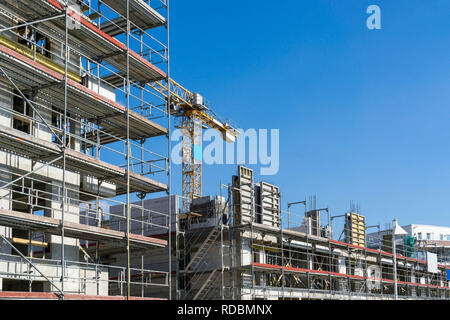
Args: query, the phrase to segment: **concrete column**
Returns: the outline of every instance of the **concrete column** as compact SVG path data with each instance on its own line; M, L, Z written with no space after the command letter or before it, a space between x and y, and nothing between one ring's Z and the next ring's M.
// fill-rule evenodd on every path
M33 111L34 117L33 115L33 119L37 121L34 122L34 127L31 129L33 130L31 134L40 139L47 141L52 142L52 132L48 126L42 122L41 118ZM51 107L45 108L40 107L36 109L38 109L39 113L43 118L48 125L52 125L52 112ZM31 100L34 100L34 97L31 97Z
M240 239L238 243L240 242L240 246L237 248L240 248L240 265L250 265L252 261L252 248L250 247L251 241L251 232L247 231L245 231L242 238Z
M312 270L313 268L313 254L311 253L307 255L307 269Z
M11 89L11 93L3 92L5 91L0 91L0 124L7 127L12 127L12 106L13 100L12 91Z
M52 168L50 174L52 177L58 179L52 181L51 185L47 185L47 192L51 193L51 198L45 206L53 210L47 209L45 211L45 215L57 219L61 219L62 215L61 209L62 197L61 190L62 192L62 170L54 168ZM67 190L68 194L68 201L65 205L65 221L79 223L79 208L77 202L78 194L73 191L75 188L72 183L79 183L79 175L70 172L66 172L66 180L69 184L65 185L71 190ZM66 271L65 290L72 291L78 291L80 287L79 266L67 266ZM79 261L79 256L80 252L79 247L79 239L67 238L64 239L64 243L65 261ZM50 253L47 257L53 260L61 260L61 236L50 235L48 239L50 244Z
M410 282L414 283L415 281L416 283L415 269L413 268L411 268L411 277ZM411 289L411 294L414 298L416 295L416 289L417 288L413 287Z
M11 210L11 200L12 194L10 186L0 190L0 205L0 209ZM0 186L1 186L11 181L11 174L6 166L0 165ZM9 239L13 238L12 237L12 228L0 226L0 234L4 236ZM11 254L11 247L7 245L3 244L0 247L0 253L7 254Z
M47 192L50 192L52 195L52 199L48 205L53 210L46 209L45 215L56 219L61 219L61 199L60 195L61 191L61 183L58 181L53 181L52 184L47 186ZM77 239L65 238L65 259L71 261L78 261L79 257L79 242ZM57 260L61 259L61 236L50 235L50 254L49 258ZM74 212L74 207L66 203L65 212L65 221L74 222L79 223L79 214L76 212Z

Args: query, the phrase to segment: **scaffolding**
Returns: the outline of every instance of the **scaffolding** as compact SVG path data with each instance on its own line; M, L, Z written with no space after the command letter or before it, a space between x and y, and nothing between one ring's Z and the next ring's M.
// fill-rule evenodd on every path
M168 98L153 88L152 83L160 82L168 84L170 80L169 37L169 0L3 0L0 5L0 267L0 298L75 299L152 299L152 287L163 288L166 292L165 298L171 299L171 215L170 200L166 212L151 212L161 218L156 222L143 220L146 209L132 201L164 192L170 199L170 135L171 119ZM153 248L161 248L167 251L166 265L157 270L148 269L143 259ZM162 237L150 237L145 235L149 229L162 230ZM110 212L111 206L122 206L124 211ZM142 257L142 263L134 263L136 255ZM124 264L118 257L126 257ZM131 214L137 210L143 215Z
M255 183L252 169L239 167L237 176L233 177L233 183L220 186L228 196L227 204L217 216L211 217L209 228L197 224L193 215L188 223L179 223L179 265L177 295L185 299L384 299L450 299L450 264L445 253L441 252L434 270L427 257L437 251L422 244L412 244L399 236L392 236L392 230L384 234L380 232L379 226L368 226L361 212L352 208L345 214L331 216L330 208L317 209L315 196L307 200L290 203L287 210L281 209L281 191L275 186L265 182ZM339 216L347 219L343 232L333 234L332 224ZM303 204L306 211L299 213L290 208L295 204ZM366 229L374 227L378 227L378 232L367 235ZM326 223L321 224L321 215ZM346 239L340 239L344 234Z
M222 195L216 199L208 201L202 205L195 206L194 201L188 206L189 212L184 211L186 201L184 197L183 206L176 218L176 259L177 263L175 287L177 299L189 300L226 299L225 293L222 289L225 285L226 272L229 272L227 257L231 246L227 238L228 227L227 222L230 217L230 196L226 202Z

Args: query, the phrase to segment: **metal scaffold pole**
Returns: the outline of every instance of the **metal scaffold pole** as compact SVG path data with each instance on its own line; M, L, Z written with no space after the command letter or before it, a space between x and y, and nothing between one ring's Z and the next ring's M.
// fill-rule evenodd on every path
M220 226L221 230L220 241L220 248L221 268L221 286L220 290L221 300L224 300L224 289L225 285L224 282L224 225L225 221L224 220L224 216L226 213L226 203L225 205L222 214L219 218L221 221ZM222 201L222 184L220 180L220 198Z
M394 290L394 299L397 300L398 300L398 290L397 271L397 257L395 235L396 237L395 230L395 229L397 225L397 221L395 220L393 221L392 230L392 241L393 265L393 270Z
M250 249L251 277L251 296L253 300L255 297L255 269L254 264L255 266L254 256L252 253L252 251L254 247L254 224L253 226L255 219L255 187L252 180L250 183L251 192L250 190L251 198L251 207L250 224L251 228L250 235L251 236L250 243Z
M172 300L172 256L171 252L172 240L171 241L172 235L171 231L172 227L172 217L171 194L171 144L170 140L171 136L171 116L170 112L171 96L171 92L172 91L168 90L167 106L168 128L168 137L167 135L168 143L168 174L168 192L167 190L168 198L168 260L168 281L169 291L168 296L169 300ZM167 58L167 79L166 79L168 87L170 88L170 34L169 21L170 11L169 0L167 0L166 4L167 8L166 22L167 42ZM175 214L178 215L177 211ZM177 237L177 234L174 235Z
M234 226L234 215L235 217L234 208L234 202L232 185L230 183L228 186L228 200L230 204L231 212L229 208L229 218L228 222L229 228L228 227L229 247L229 274L231 289L231 300L235 300L235 283L234 279L235 275L233 265L233 257L234 253L233 249L234 241L234 234L233 230Z
M129 58L130 50L129 45L130 47L130 22L129 17L130 11L129 4L129 0L126 0L126 20L127 24L126 31L126 95L126 142L127 150L126 155L127 163L126 180L127 178L126 187L127 188L126 195L126 204L127 210L126 214L127 234L127 298L129 301L131 294L131 264L130 241L130 217L131 213L130 202L130 152L131 154L130 138L130 83L129 66L130 62Z
M68 74L69 52L68 43L69 45L68 22L69 17L68 15L69 5L67 0L65 11L65 35L64 74L64 108L63 131L63 143L62 150L63 156L62 181L61 222L61 290L62 294L61 299L64 299L64 294L65 286L64 288L65 272L65 218L66 196L66 158L67 136L67 102L68 94L67 90L68 80Z
M285 262L284 253L283 232L283 227L282 223L283 223L282 217L281 200L281 194L279 194L280 204L280 210L278 213L279 220L280 234L280 240L281 260L281 282L282 298L284 301L285 295Z

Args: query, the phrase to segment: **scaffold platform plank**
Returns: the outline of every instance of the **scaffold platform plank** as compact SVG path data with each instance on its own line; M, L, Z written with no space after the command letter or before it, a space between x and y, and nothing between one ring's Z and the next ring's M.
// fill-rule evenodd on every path
M73 10L69 9L67 14L78 23L77 27L71 27L69 30L69 41L71 46L89 58L105 62L112 66L121 73L126 73L126 47L123 43L102 31L89 19ZM56 0L5 0L4 5L10 10L26 21L34 21L52 14L62 14L64 9L62 5ZM131 81L147 83L161 80L166 78L166 74L150 62L132 50L128 50L130 57L129 73ZM64 41L65 29L65 24L63 19L54 19L42 23L41 26L45 26L52 35L60 41Z
M55 300L59 299L59 295L57 293L47 292L31 292L9 291L0 291L0 300L6 300L10 299L15 300ZM64 294L64 300L114 300L112 301L121 300L127 300L127 297L123 296L106 296L94 295L72 294ZM166 300L166 299L146 297L130 297L130 300Z
M18 154L19 155L37 160L44 158L48 159L55 158L61 154L61 150L57 144L40 139L15 129L0 125L0 149ZM117 184L116 194L123 194L126 190L127 179L126 176L126 170L120 167L105 162L76 151L70 149L66 149L66 167L67 169L86 174L112 182ZM167 185L148 178L141 175L130 172L130 192L140 191L148 193L167 191ZM62 160L55 161L55 165L61 165Z
M25 230L37 231L50 234L57 235L61 235L61 220L53 218L15 211L10 210L0 209L0 225ZM125 243L127 237L125 232L118 231L66 221L65 222L64 232L66 237L94 241L113 241ZM138 235L130 234L130 245L136 248L159 247L166 247L167 241L161 239Z
M155 10L142 0L130 0L129 2L130 8L129 13L130 21L135 25L141 29L144 30L158 26L165 25L166 19ZM122 17L126 17L126 2L122 0L103 0L103 2L122 16ZM126 22L126 18L122 20ZM102 24L102 30L104 27Z
M252 263L253 267L264 270L274 270L287 272L306 274L314 275L319 276L347 278L351 278L353 280L358 280L362 281L369 280L378 280L384 283L394 283L394 281L390 279L381 279L370 277L344 274L333 272L311 269L300 268L286 267L282 268L281 266L268 264L258 263ZM446 290L450 290L450 287L441 286L433 285L411 282L406 282L398 281L398 285L403 285L416 286L436 288ZM252 265L242 267L242 269L250 269Z
M308 241L314 241L320 243L324 245L328 245L328 242L337 247L347 248L351 250L365 252L391 257L393 256L393 254L385 251L363 247L332 239L325 238L312 235L304 233L290 229L283 229L283 234L286 236L293 236L308 239ZM280 228L270 226L258 223L252 223L254 230L262 230L276 234L280 234L281 232ZM426 264L426 261L412 258L397 254L397 259L401 259L422 264ZM250 228L250 224L244 224L246 225L240 225L234 229L245 230Z
M62 107L64 99L64 91L61 85L50 85L63 82L64 76L1 44L0 45L0 65L5 69L11 79L24 90L32 90L36 88L43 88L38 91L42 99L47 100L51 99L54 105ZM126 108L123 106L105 97L68 78L68 98L69 112L73 113L88 119L98 119L99 124L104 126L119 137L123 138L126 131ZM167 134L167 129L130 110L130 138L134 140L144 138L148 138ZM6 85L12 85L2 74L0 78Z

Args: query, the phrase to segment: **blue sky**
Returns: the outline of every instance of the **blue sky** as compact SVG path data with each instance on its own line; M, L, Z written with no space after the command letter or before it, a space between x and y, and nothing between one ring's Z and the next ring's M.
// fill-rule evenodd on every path
M358 203L369 224L386 223L397 217L401 224L420 223L450 226L449 209L450 178L448 121L450 114L449 102L450 46L450 2L446 0L410 0L382 1L370 0L248 1L234 2L197 0L199 1L171 1L171 55L172 77L191 90L201 92L211 103L216 112L226 118L231 118L243 128L280 128L280 172L275 176L257 178L280 185L285 210L287 201L298 201L316 193L319 206L330 206L333 214L343 214L352 200ZM229 184L237 166L204 166L203 183L205 194L219 194L219 181ZM372 4L380 5L382 15L382 30L367 30L366 25L366 8ZM176 166L173 173L174 192L180 192L181 172Z

